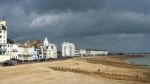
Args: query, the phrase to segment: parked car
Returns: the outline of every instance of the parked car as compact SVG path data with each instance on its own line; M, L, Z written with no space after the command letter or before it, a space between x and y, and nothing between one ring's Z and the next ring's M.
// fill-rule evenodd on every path
M19 64L22 64L24 62L22 60L16 59L11 59L12 61L16 61L18 65Z
M11 60L7 60L3 62L3 66L15 66L17 63L17 61Z

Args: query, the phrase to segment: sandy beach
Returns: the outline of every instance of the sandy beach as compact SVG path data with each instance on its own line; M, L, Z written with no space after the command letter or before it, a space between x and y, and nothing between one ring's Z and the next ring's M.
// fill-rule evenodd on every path
M130 64L126 64L124 60L126 59L117 56L107 57L109 56L105 56L101 57L93 57L75 58L67 60L60 61L46 62L41 63L27 64L15 66L5 67L0 67L0 84L46 84L92 84L148 84L150 83L149 78L150 73L150 69L144 68L140 66Z

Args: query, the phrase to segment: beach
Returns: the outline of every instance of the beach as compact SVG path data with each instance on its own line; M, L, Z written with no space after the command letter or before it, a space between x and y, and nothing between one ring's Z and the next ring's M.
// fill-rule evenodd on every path
M57 61L49 62L35 63L31 64L27 64L15 66L5 67L0 67L0 84L18 84L16 83L25 84L72 84L148 84L150 83L149 78L150 80L150 69L143 67L142 67L138 65L124 63L126 59L120 56L94 56L92 57L82 57L84 58L78 57L66 60Z

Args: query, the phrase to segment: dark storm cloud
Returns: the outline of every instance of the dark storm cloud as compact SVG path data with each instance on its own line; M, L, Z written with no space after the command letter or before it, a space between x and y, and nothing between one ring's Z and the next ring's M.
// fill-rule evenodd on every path
M25 9L29 11L32 10L33 10L39 13L46 13L51 11L55 11L56 13L59 12L65 12L69 10L73 11L74 12L84 12L90 10L97 10L114 11L129 11L134 12L143 13L145 14L150 13L149 7L150 1L148 0L143 0L145 1L139 0L124 0L126 1L118 0L41 0L43 1L39 0L25 0L27 1L22 3L28 3L24 5L23 5Z
M84 48L88 48L88 47L92 48L99 47L113 51L148 51L150 50L147 46L150 41L148 38L150 31L150 9L149 11L150 4L150 0L0 0L0 17L7 20L8 32L10 38L17 40L24 40L36 38L40 38L43 40L44 37L48 37L52 42L60 43L64 41L68 41L75 42L79 46Z
M39 0L32 0L30 4L29 3L27 9L29 10L31 9L37 11L38 13L49 12L49 11L62 12L68 11L69 10L78 12L76 11L84 11L96 9L101 9L102 6L104 6L104 2L106 1L102 0L41 0L43 1Z

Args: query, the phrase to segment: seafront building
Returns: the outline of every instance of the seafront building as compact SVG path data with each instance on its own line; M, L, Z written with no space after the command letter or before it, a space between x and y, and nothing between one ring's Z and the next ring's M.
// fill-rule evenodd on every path
M38 60L38 51L36 51L36 48L34 46L30 47L19 46L18 49L18 59L21 60Z
M82 56L80 57L86 56L86 50L84 49L76 49L75 52L75 56Z
M49 43L48 39L46 37L44 41L43 40L43 45L44 49L43 47L44 58L48 59L51 58L57 58L57 48L55 44Z
M101 56L108 55L108 51L107 50L95 49L76 49L74 44L69 42L65 42L63 43L62 44L62 57L68 57L79 56L83 57L84 56Z
M62 56L65 57L71 57L75 56L75 45L73 43L67 42L63 42L62 45Z
M108 55L108 51L107 50L95 49L86 49L86 55L89 56L95 56Z
M19 49L17 44L6 44L6 51L5 55L10 57L10 59L14 59L12 58L18 59L18 49Z
M0 55L4 55L5 51L6 53L6 49L7 37L7 30L6 21L0 20Z
M62 45L62 50L60 55L60 52L58 57L57 51L57 47L56 45L49 42L47 37L44 39L43 43L39 40L28 41L23 43L16 43L12 42L12 43L8 41L7 43L7 30L6 21L4 21L0 20L0 62L1 62L12 59L27 60L31 60L48 59L53 58L55 59L59 57L67 57L82 56L80 57L87 56L93 56L108 55L108 51L107 50L93 49L76 49L75 44L73 43L67 42L63 42Z
M76 49L75 52L75 56L82 56L80 57L87 56L97 56L108 55L108 51L107 50L95 49Z
M2 62L2 61L10 59L10 56L8 56L4 53L6 53L6 49L7 37L7 30L6 21L2 20L0 20L0 62Z

